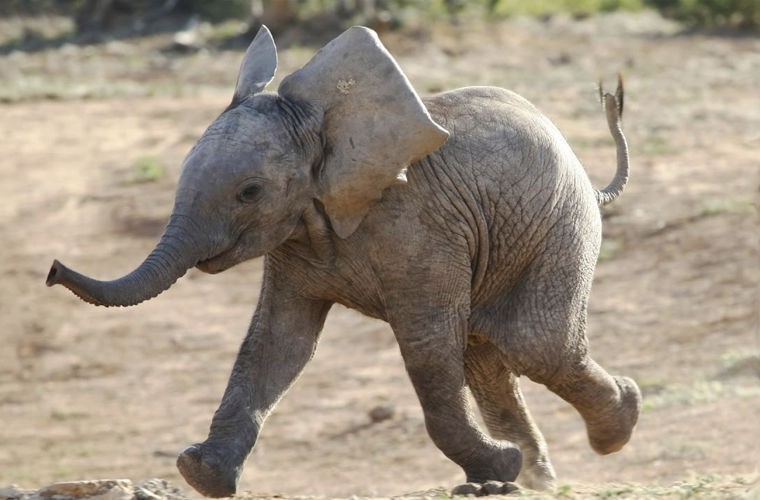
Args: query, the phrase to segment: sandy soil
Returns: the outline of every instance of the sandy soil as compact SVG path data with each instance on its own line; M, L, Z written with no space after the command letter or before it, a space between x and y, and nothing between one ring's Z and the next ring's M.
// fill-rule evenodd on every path
M421 93L476 83L511 87L533 101L559 125L598 186L612 177L615 153L595 97L595 81L600 74L612 83L617 70L625 71L627 87L625 125L633 162L632 181L621 200L605 212L605 241L591 299L589 335L594 356L612 372L634 376L645 394L645 409L633 440L621 453L601 458L589 449L581 420L570 407L542 387L524 381L527 401L546 436L561 484L579 485L634 481L657 485L712 475L757 479L760 454L760 218L758 214L760 139L760 38L678 35L675 27L649 14L540 21L516 20L495 25L470 24L383 37ZM36 487L55 481L102 477L167 478L194 494L174 469L175 454L188 444L203 439L256 302L262 261L251 261L215 277L193 271L162 296L132 309L103 309L86 305L62 288L46 289L43 281L53 257L95 277L112 278L131 270L152 247L170 209L181 159L205 127L228 103L241 52L217 51L177 56L160 51L168 39L157 37L89 47L65 46L43 52L0 55L0 91L8 97L0 109L2 200L0 204L0 483ZM460 483L462 473L436 450L425 433L421 413L388 326L339 307L331 311L315 360L272 415L242 476L240 489L263 494L334 496L390 496ZM135 181L135 163L152 156L168 167L148 183ZM280 77L304 62L314 50L293 45L282 54ZM372 424L367 412L382 404L393 408L393 418Z

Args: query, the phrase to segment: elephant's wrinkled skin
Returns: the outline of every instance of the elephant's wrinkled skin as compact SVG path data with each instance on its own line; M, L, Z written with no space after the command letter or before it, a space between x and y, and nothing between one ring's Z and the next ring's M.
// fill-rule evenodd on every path
M265 271L259 303L206 440L181 452L177 465L188 482L206 496L225 496L235 493L239 474L267 416L313 354L327 311L336 302L389 322L396 336L410 377L421 402L429 435L442 452L465 470L467 483L454 490L459 493L509 492L515 479L529 488L550 488L555 478L544 439L528 413L517 382L521 374L541 383L573 405L584 418L591 446L601 454L617 451L629 440L639 412L640 396L636 384L626 377L612 377L588 356L585 333L587 302L601 237L600 206L618 197L628 177L627 149L620 127L623 91L602 96L610 129L617 145L618 167L612 183L602 191L593 189L582 167L556 128L528 102L510 91L476 86L420 99L372 31L357 27L349 30L322 49L305 67L285 79L276 93L261 93L274 75L277 54L270 33L263 27L246 53L232 103L208 129L185 160L174 207L165 234L145 262L129 275L111 282L95 281L54 262L47 284L62 283L85 300L100 305L133 305L161 293L192 266L215 274L249 258L265 255ZM468 385L484 417L490 436L477 429L466 395Z

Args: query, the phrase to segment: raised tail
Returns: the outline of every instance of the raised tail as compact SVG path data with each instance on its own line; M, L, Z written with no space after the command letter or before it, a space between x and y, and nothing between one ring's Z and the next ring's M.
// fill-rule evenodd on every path
M623 192L629 176L629 162L628 147L622 129L622 119L624 99L623 82L622 75L618 74L618 85L614 95L604 92L600 80L599 85L599 93L601 102L605 110L608 126L616 145L617 161L617 167L614 177L608 186L600 190L595 190L597 204L601 207L611 203Z

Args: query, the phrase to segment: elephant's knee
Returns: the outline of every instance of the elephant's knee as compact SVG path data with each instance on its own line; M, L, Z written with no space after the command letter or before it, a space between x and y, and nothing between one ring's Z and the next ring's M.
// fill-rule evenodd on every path
M559 346L555 349L549 349L544 351L523 367L522 373L535 382L542 384L554 391L564 386L573 385L578 380L584 377L584 373L589 362L585 345L581 348L569 348L565 346Z

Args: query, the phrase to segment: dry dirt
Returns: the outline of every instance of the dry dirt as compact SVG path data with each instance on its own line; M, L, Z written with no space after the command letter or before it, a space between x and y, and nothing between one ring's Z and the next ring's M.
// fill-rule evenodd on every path
M589 335L594 356L611 371L635 377L645 394L645 408L633 439L622 452L602 458L589 449L581 420L571 408L543 388L525 381L526 398L548 442L563 490L630 481L657 486L715 476L750 484L757 479L760 444L760 224L758 206L760 182L760 38L677 34L676 27L648 13L584 19L516 20L493 25L475 23L382 36L416 87L423 93L472 84L492 84L514 89L536 103L563 130L597 186L611 178L615 152L595 97L595 79L625 71L627 88L625 127L631 149L633 176L624 197L605 213L605 241L591 297ZM53 257L95 277L112 278L131 270L152 247L170 209L181 159L208 123L227 105L242 52L227 50L174 56L160 50L169 40L159 36L83 47L70 45L32 53L14 52L0 56L0 158L0 239L0 485L40 486L55 481L97 478L167 478L194 495L175 470L175 455L186 445L203 439L257 299L262 261L254 260L215 277L193 271L162 296L132 309L104 309L86 305L62 288L46 289L43 281ZM316 357L272 415L242 475L240 489L260 494L335 496L389 496L457 484L463 477L431 444L389 326L337 306L330 314ZM281 54L280 77L303 63L316 48L292 46ZM138 183L135 164L142 158L154 157L166 170ZM392 418L372 424L367 412L382 404L393 408Z

